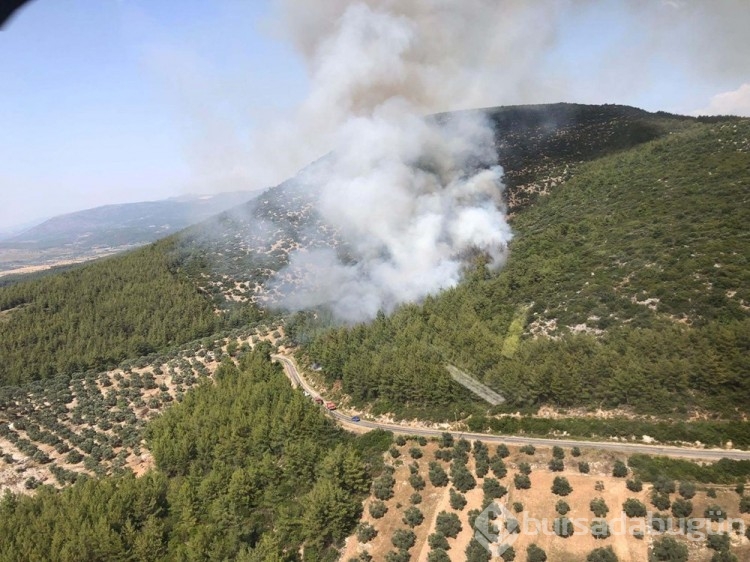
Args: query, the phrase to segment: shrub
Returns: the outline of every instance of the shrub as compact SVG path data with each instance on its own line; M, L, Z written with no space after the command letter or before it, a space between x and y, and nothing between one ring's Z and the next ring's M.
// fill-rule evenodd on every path
M426 484L424 479L421 475L417 474L411 474L409 478L409 482L412 487L415 491L420 491L424 489Z
M707 489L707 497L712 498L716 498L717 496L717 494L715 488L712 487Z
M655 541L649 556L649 562L687 562L688 558L688 551L687 546L678 542L674 538L667 536Z
M650 523L653 530L659 532L665 532L671 529L672 525L672 520L670 516L666 514L661 513L657 513L651 517Z
M520 502L514 502L513 505L513 509L515 513L520 513L523 511L524 507L522 503Z
M434 549L428 553L428 562L451 562L450 557L444 549Z
M507 489L499 483L496 479L492 478L486 478L483 483L483 491L486 497L493 498L501 498L507 494Z
M552 454L553 458L558 459L564 459L565 455L564 451L561 447L557 446L553 446L552 450Z
M623 510L628 517L645 517L647 513L647 509L645 505L640 501L634 498L628 498L623 504Z
M437 449L434 454L437 460L449 461L453 458L453 454L452 449Z
M596 539L605 539L609 537L611 533L607 521L603 519L599 520L596 520L592 522L590 527L592 536Z
M620 460L615 461L612 474L615 477L623 478L627 476L629 472L627 466Z
M514 484L517 489L529 489L531 486L531 481L528 475L522 474L516 474L514 477Z
M403 522L409 526L409 527L413 528L422 524L424 520L424 516L422 512L416 507L412 506L407 509L404 513Z
M471 443L467 440L461 437L454 445L454 452L457 451L463 453L468 453L471 449Z
M431 549L441 549L445 551L449 550L450 546L446 538L442 533L437 532L428 536L428 543Z
M439 447L444 448L448 448L453 446L454 442L453 436L447 432L443 432L439 440Z
M573 447L571 451L571 455L574 457L579 457L581 454L580 448L576 446L574 447Z
M449 480L447 474L443 468L436 461L430 462L428 476L432 485L438 487L442 487L447 485Z
M409 449L409 455L414 459L418 459L422 457L423 455L423 451L418 447L413 447Z
M721 551L716 551L712 557L710 562L739 562L737 556L728 550Z
M416 536L414 532L410 530L398 529L393 534L391 541L393 545L397 548L405 551L411 548L415 544L416 540Z
M722 521L726 519L726 513L720 505L712 504L707 507L704 511L704 517L714 522L718 522Z
M527 455L532 456L534 455L536 450L534 446L530 444L526 445L525 445L520 448L520 452L521 452Z
M560 517L555 519L553 525L553 529L556 535L561 537L566 538L570 537L573 533L573 524L568 518L564 517Z
M465 550L466 562L488 562L491 558L491 554L481 543L474 538L472 538Z
M659 510L665 510L670 508L671 502L668 495L654 491L651 496L651 504Z
M664 494L670 494L675 492L675 484L673 480L670 480L664 477L660 476L653 483L653 489L659 493Z
M452 488L450 490L450 505L452 509L459 511L463 510L467 503L467 501L464 495L458 492Z
M489 461L487 459L482 457L477 459L475 465L475 470L476 476L480 478L484 478L489 471L490 467Z
M376 519L380 519L387 513L388 509L385 503L381 501L373 501L369 507L369 511L371 516Z
M549 470L553 472L562 472L564 469L564 462L560 459L556 458L552 458L554 459L551 459L548 465Z
M693 510L693 506L691 501L679 498L672 503L672 513L675 517L680 518L686 518L690 516Z
M603 498L599 497L600 498L595 498L590 501L590 508L596 517L602 518L606 516L609 510L607 505Z
M626 482L627 489L633 492L641 492L643 488L642 480L638 479L633 479L635 480L628 479Z
M80 463L83 459L84 458L82 454L75 450L71 450L68 454L66 458L66 461L70 464L76 464Z
M521 462L518 466L519 472L522 474L528 475L530 474L532 470L530 464L525 462Z
M511 546L502 544L504 545L500 545L499 550L501 551L500 558L505 562L513 562L516 557L515 549Z
M691 499L695 496L696 492L696 488L694 484L690 482L686 482L682 481L684 482L680 482L678 490L680 495L686 499Z
M387 553L385 557L385 562L409 562L411 559L411 557L407 550L398 550L396 551L392 551Z
M363 523L359 525L357 532L357 537L358 541L362 543L366 543L374 539L377 535L377 530L373 526L368 523Z
M399 450L395 447L391 447L389 451L390 456L395 459L399 457L400 457L401 454Z
M589 553L586 559L586 562L618 562L618 558L614 552L611 546L604 548L598 548Z
M479 515L480 514L480 510L476 509L471 509L467 514L468 521L469 525L469 527L474 528L476 519Z
M455 488L464 493L476 487L476 481L475 479L464 465L456 464L454 462L451 475L453 484Z
M569 504L563 500L558 500L555 506L556 512L562 515L563 515L567 514L570 510Z
M409 500L412 505L417 505L421 503L423 499L421 494L417 493L419 492L415 492L410 496L410 500Z
M572 492L572 488L567 478L563 477L555 477L551 490L555 495L566 496Z
M729 550L731 544L729 535L726 533L721 534L715 533L709 533L707 537L707 547L714 550L718 551L722 551Z
M380 500L387 500L393 497L393 489L395 481L392 475L387 473L376 479L373 483L373 493L376 498Z
M527 547L527 562L547 562L547 557L546 552L535 544L532 544Z
M504 478L507 474L507 469L504 462L500 456L496 456L491 459L490 463L490 467L495 477L500 478Z
M395 439L395 441L396 445L400 446L404 446L406 443L406 438L402 435L398 435Z
M589 463L585 461L582 461L578 463L579 472L584 474L588 474L590 472L590 468Z
M458 517L455 513L450 513L443 511L438 514L436 522L435 530L447 537L455 538L462 529L462 526ZM473 523L471 523L472 527Z
M510 454L508 447L504 444L499 444L497 447L496 451L496 455L500 457L501 458L507 458Z
M740 514L741 513L750 513L750 497L743 496L740 500L739 507Z

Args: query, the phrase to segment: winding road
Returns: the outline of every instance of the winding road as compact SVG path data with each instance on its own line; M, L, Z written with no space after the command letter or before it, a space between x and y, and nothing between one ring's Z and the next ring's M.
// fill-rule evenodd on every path
M546 438L451 431L454 436L491 443L531 444L537 446L551 446L555 445L567 447L578 446L629 454L638 454L659 455L671 457L707 460L717 460L723 458L738 460L750 460L750 451L715 449L701 449L672 446L652 445L606 441L592 441L561 438ZM429 437L439 436L446 431L442 429L420 428L410 426L370 421L363 419L359 422L353 422L350 416L339 411L329 411L330 415L344 427L355 431L365 429L381 429L391 431L396 434L414 435ZM274 354L273 358L282 364L289 379L295 387L300 387L314 398L320 396L300 374L292 358Z

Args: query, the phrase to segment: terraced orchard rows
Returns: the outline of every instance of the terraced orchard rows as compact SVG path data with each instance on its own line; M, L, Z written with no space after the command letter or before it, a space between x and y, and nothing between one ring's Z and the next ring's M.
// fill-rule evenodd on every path
M17 492L32 491L41 484L60 486L75 482L80 475L97 476L121 473L130 469L140 475L153 465L152 456L145 446L143 431L147 422L173 402L181 402L186 392L205 381L212 379L235 363L234 359L261 341L281 343L284 329L260 327L232 332L227 338L199 340L167 355L151 356L126 362L116 369L70 377L58 377L20 387L0 387L0 487Z
M546 560L560 562L612 560L622 562L644 562L654 550L665 549L688 553L690 561L706 561L718 550L746 561L750 555L750 541L745 533L750 523L750 499L740 495L745 491L733 486L697 485L689 481L679 482L663 477L649 484L642 482L623 457L585 448L548 448L496 446L454 438L445 433L442 439L397 437L386 458L386 467L375 480L356 533L347 540L342 559L351 562L371 560L406 561L490 560L487 550L476 540L475 527L483 525L505 531L503 541L509 547L501 559L519 561ZM483 521L480 513L493 502L506 506L507 512ZM690 533L691 528L703 533L702 538ZM678 557L654 560L689 560Z

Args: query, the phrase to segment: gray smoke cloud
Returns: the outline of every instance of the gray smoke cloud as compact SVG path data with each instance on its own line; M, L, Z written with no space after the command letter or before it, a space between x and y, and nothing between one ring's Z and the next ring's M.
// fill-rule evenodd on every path
M592 102L627 102L629 97L646 94L666 70L677 69L712 79L714 84L750 71L748 20L750 14L745 0L708 3L695 0L640 0L602 4L588 0L539 1L511 0L324 0L314 1L276 0L281 31L305 59L309 71L311 92L294 116L263 131L262 141L254 147L252 169L286 175L329 152L333 154L306 170L303 180L318 194L318 210L339 232L346 248L345 259L333 251L298 252L281 278L298 280L297 288L286 290L282 304L292 309L328 304L341 319L350 322L371 318L379 309L390 310L401 303L411 302L458 283L466 256L478 250L490 256L492 266L501 266L511 233L503 212L501 172L492 149L492 131L478 112L458 112L447 122L425 118L429 113L506 104L563 101ZM599 35L585 61L559 58L560 37L585 39L601 26L611 30L615 40Z
M511 235L502 204L502 169L498 166L492 129L481 112L461 112L446 118L425 117L425 113L443 105L453 105L466 95L459 90L472 53L482 50L479 42L463 47L463 53L455 52L443 42L464 45L460 38L472 39L469 22L458 16L481 13L478 6L458 10L448 3L442 13L426 4L375 2L333 3L341 12L305 26L321 24L313 41L301 34L300 48L308 55L313 72L311 93L302 110L305 125L318 133L323 130L333 153L305 171L301 180L318 193L317 210L337 230L347 252L344 260L333 249L293 253L289 266L279 277L297 279L280 304L292 310L327 304L338 318L350 323L371 318L380 310L390 311L401 303L412 302L458 283L468 256L480 251L488 256L491 268L502 265Z

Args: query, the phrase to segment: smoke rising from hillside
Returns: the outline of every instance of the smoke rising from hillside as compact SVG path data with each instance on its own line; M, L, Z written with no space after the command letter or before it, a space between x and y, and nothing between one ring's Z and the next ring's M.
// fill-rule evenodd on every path
M524 0L324 0L305 2L276 0L285 33L305 59L310 73L310 93L294 118L266 130L256 153L257 167L276 172L309 163L330 150L332 155L309 169L304 180L320 192L319 211L339 231L347 247L345 260L332 252L296 253L284 274L304 280L301 289L286 292L285 306L295 309L327 303L347 322L370 318L381 308L387 310L457 283L465 257L474 249L487 252L495 266L501 264L511 234L503 213L500 178L489 127L476 112L456 113L448 124L423 117L434 112L507 104L557 101L616 102L648 90L663 69L676 68L715 77L750 69L746 53L748 12L742 0L708 4L692 0L637 1L603 5L592 1L528 2ZM586 60L566 60L555 54L562 36L591 37L592 45Z
M463 112L444 119L424 117L428 111L445 105L453 106L466 96L460 92L471 84L463 78L472 58L489 47L470 33L473 23L460 16L482 13L476 5L489 2L469 2L476 6L438 10L412 2L406 11L398 2L338 3L343 10L330 28L315 31L315 39L300 33L301 45L313 69L311 93L303 108L303 130L324 131L333 153L305 171L304 181L318 191L318 210L326 221L337 229L346 250L345 260L332 251L297 252L282 275L295 277L302 285L288 291L282 305L294 309L326 304L344 321L353 322L371 318L381 309L388 311L401 303L414 301L458 283L467 257L477 250L487 254L493 267L501 266L511 234L505 219L501 195L501 169L497 164L493 132L480 112Z

